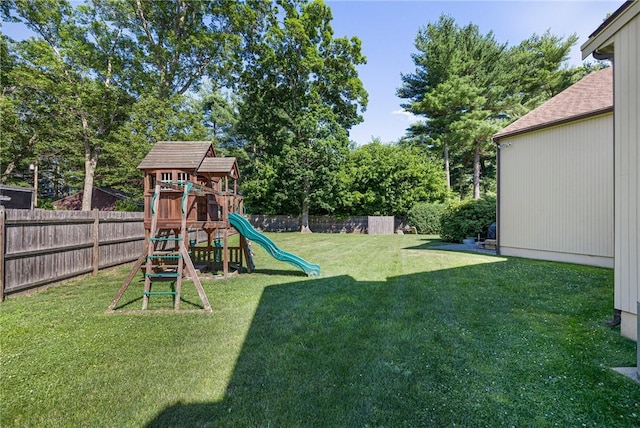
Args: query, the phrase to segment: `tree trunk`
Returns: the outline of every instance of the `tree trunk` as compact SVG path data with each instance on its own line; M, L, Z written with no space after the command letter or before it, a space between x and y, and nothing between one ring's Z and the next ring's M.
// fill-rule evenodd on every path
M90 141L90 135L88 122L86 117L82 114L81 118L83 133L85 160L85 174L83 194L82 205L82 211L91 211L92 207L92 193L94 181L94 177L99 154L98 148L92 151Z
M473 187L474 199L480 199L480 152L481 144L478 142L476 142L475 148L473 170Z
M15 168L15 163L12 161L6 165L5 169L0 177L0 183L4 184L11 175L13 171Z
M444 146L444 162L446 181L446 186L448 193L451 189L450 168L449 152L449 148L447 143L445 142L443 146Z
M309 227L309 205L310 181L309 177L305 175L303 179L304 180L303 187L303 192L304 192L302 204L302 216L301 233L312 233Z
M91 211L92 207L92 192L94 183L94 179L95 171L97 163L97 156L85 156L85 176L83 192L82 205L82 211Z
M312 232L309 227L309 205L307 200L306 199L303 203L302 220L301 233L312 233Z

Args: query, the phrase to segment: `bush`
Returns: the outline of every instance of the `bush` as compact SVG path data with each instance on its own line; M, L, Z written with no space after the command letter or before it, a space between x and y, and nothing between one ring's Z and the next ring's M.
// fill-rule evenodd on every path
M493 196L488 196L478 200L468 200L460 202L455 202L448 204L443 213L441 219L441 231L440 236L444 241L453 242L460 242L467 237L477 237L479 233L480 236L486 238L487 232L490 225L496 221L496 198Z
M132 198L126 198L128 199L118 200L117 199L115 209L116 211L133 212L139 212L144 211L144 203L140 200L136 200Z
M416 203L409 211L407 215L407 220L410 225L416 227L419 234L434 234L439 235L441 228L441 217L445 209L445 205L438 203Z

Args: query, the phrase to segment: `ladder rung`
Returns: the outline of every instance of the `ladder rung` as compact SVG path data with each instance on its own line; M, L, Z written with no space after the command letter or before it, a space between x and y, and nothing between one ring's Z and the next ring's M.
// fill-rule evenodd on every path
M145 276L151 278L176 278L180 276L181 275L177 272L165 272L161 273L146 273Z
M149 239L153 242L160 241L182 241L183 238L181 237L153 237Z
M149 255L148 254L147 259L179 259L183 256L182 255L178 254L168 254L164 255L160 254L155 254L153 255Z
M176 295L179 294L175 291L150 291L148 292L144 291L143 294L147 296L154 295Z

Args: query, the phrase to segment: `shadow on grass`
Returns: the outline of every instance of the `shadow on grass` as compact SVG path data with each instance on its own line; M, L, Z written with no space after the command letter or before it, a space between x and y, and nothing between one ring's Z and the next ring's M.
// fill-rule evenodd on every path
M495 262L395 277L380 282L358 281L349 276L313 279L265 288L222 400L202 403L173 403L157 415L147 427L215 426L452 426L494 426L605 425L615 420L620 426L638 425L640 391L635 384L612 372L605 366L628 365L635 359L635 345L602 325L611 310L611 278L607 270L505 259Z
M406 249L433 249L440 246L447 244L447 243L438 238L424 238L426 239L421 239L422 243L420 245L409 247L403 248Z
M419 245L403 248L410 250L427 250L450 251L470 253L481 253L487 255L497 255L495 250L490 250L478 247L474 244L464 244L448 242L438 239L423 239L424 243Z
M275 269L265 269L257 268L252 272L256 273L268 275L289 276L303 277L307 277L307 274L300 270L282 269L283 270Z

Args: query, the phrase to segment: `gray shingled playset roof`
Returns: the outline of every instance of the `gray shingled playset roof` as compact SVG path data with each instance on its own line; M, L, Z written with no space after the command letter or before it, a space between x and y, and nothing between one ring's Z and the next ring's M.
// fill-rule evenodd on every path
M209 150L213 150L211 142L174 141L168 142L156 142L150 151L138 166L138 169L176 169L193 170L197 169L208 154Z

